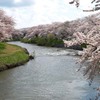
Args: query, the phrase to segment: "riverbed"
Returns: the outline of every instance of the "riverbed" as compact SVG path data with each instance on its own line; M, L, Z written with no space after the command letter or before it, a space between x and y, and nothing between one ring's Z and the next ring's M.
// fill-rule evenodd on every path
M8 43L15 44L21 46L25 48L29 51L30 54L35 53L35 59L31 60L27 63L25 65L1 72L0 73L0 100L91 100L89 99L94 100L96 93L95 87L96 89L100 84L100 79L98 76L93 83L90 87L89 84L88 80L85 79L87 78L83 76L83 72L81 71L77 72L78 68L79 68L79 64L76 64L78 58L75 56L70 56L66 54L63 53L64 49L59 48L43 47L30 44L27 44L19 42L10 42Z

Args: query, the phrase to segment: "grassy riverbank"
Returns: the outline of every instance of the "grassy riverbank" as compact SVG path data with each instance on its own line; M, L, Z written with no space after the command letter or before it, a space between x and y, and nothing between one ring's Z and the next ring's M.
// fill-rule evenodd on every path
M26 50L18 46L5 43L0 43L0 71L11 68L18 66L23 64L29 60L29 55Z
M62 39L61 39L54 37L34 37L30 39L21 39L21 42L27 43L36 44L40 46L53 47L63 47L64 45Z

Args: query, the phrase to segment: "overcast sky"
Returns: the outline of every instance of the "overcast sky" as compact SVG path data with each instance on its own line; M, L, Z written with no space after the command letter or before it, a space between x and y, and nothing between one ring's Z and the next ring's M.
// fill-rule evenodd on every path
M72 20L83 17L94 13L86 13L82 12L81 8L82 9L89 8L89 9L94 5L90 5L90 1L92 0L80 0L81 4L80 8L78 9L74 6L73 5L69 5L68 2L72 0L0 0L0 8L5 10L7 14L13 17L16 23L16 26L15 27L17 28L30 27L35 25L44 24L55 22L62 22Z

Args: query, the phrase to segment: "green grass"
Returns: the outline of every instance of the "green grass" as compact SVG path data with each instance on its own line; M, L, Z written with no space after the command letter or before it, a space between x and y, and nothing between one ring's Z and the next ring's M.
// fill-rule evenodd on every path
M7 66L8 64L8 66L12 65L16 65L18 63L23 63L27 61L28 61L29 57L29 56L26 52L25 54L25 49L22 48L18 46L4 43L5 47L5 49L2 49L0 55L0 68L3 67Z
M5 48L5 44L1 42L0 43L0 50L6 49Z

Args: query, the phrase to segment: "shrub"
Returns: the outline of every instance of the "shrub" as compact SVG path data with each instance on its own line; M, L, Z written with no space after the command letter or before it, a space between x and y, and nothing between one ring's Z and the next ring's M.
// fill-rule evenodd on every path
M52 34L48 34L47 36L43 36L33 37L30 39L23 39L20 41L27 43L31 43L36 44L40 46L44 46L55 47L61 47L59 46L63 45L63 41L60 39L56 37Z
M48 40L44 37L37 37L36 40L36 44L41 46L45 46L47 41Z

